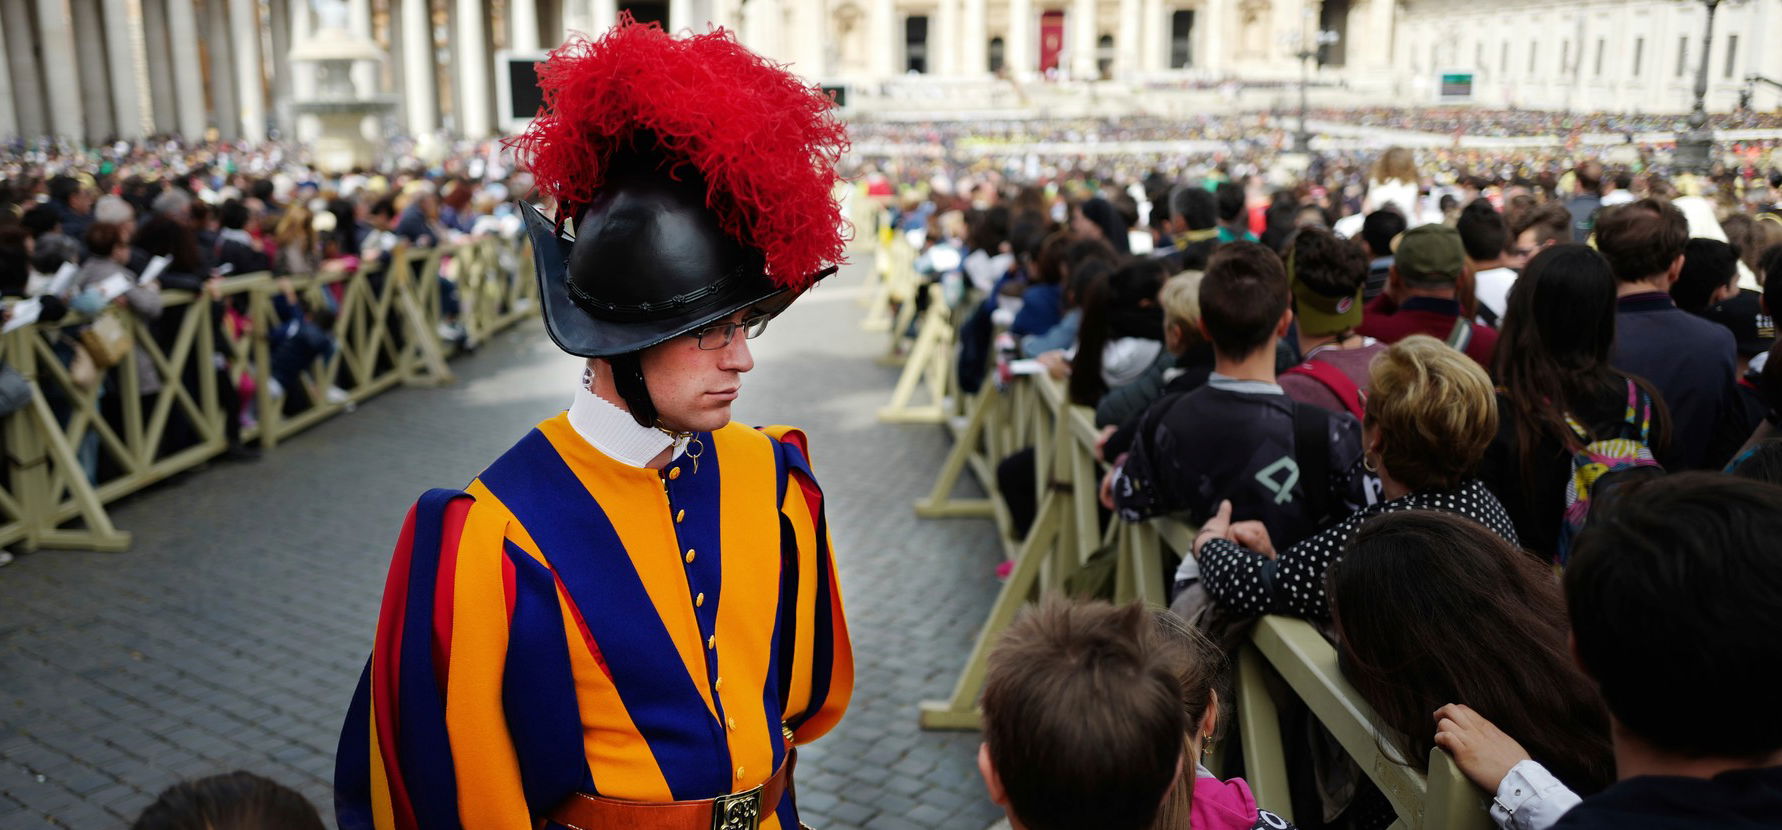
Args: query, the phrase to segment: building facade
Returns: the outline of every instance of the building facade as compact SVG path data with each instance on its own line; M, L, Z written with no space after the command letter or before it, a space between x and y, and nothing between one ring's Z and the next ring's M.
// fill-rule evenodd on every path
M1519 107L1667 111L1688 109L1705 13L1700 0L1230 0L2 0L0 15L0 136L60 136L89 142L167 133L258 140L273 134L307 139L312 130L296 103L314 98L315 65L290 62L287 55L323 27L343 25L385 51L386 61L360 63L352 72L357 90L387 96L397 103L382 132L483 137L512 129L516 88L508 85L507 59L538 56L573 32L603 31L624 12L678 31L717 25L735 30L744 43L815 81L863 89L914 88L940 98L977 87L1050 85L1133 90L1242 80L1292 80L1305 71L1344 87L1343 102L1434 103L1440 75L1462 70L1473 75L1475 102ZM1782 79L1782 51L1761 48L1759 33L1782 31L1782 0L1726 0L1718 16L1710 59L1710 107L1732 108L1748 74ZM1777 107L1776 91L1761 87L1755 105Z
M1574 0L1570 2L1508 0L1480 3L1463 0L1404 0L1395 26L1395 65L1398 91L1413 100L1434 101L1441 74L1461 71L1475 74L1475 100L1486 105L1537 109L1671 113L1688 111L1692 106L1707 17L1705 5L1699 0ZM1782 26L1782 0L1724 0L1716 11L1708 60L1707 107L1714 112L1734 109L1750 75L1782 81L1782 52L1773 47ZM1757 84L1750 104L1761 111L1782 107L1777 87Z

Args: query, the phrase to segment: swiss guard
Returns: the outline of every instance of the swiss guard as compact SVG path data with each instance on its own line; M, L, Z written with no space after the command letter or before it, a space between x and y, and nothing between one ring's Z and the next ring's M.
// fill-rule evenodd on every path
M792 777L796 746L821 736L838 722L853 688L853 664L819 488L803 433L787 428L753 429L730 422L730 406L752 361L747 341L841 260L844 241L833 191L846 136L820 91L745 49L724 31L678 39L627 18L599 40L572 39L537 66L545 106L528 131L510 142L560 208L554 222L525 205L547 331L557 346L588 361L569 410L541 423L462 490L434 490L419 498L402 530L387 582L372 654L347 716L336 766L336 810L342 830L524 830L532 828L695 830L799 827Z

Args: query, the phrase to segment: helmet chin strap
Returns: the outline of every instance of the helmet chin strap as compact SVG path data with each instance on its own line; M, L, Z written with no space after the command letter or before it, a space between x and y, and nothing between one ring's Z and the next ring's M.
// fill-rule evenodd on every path
M658 427L658 414L649 393L642 373L640 355L635 352L605 358L613 370L613 379L616 390L627 406L628 411L641 427Z

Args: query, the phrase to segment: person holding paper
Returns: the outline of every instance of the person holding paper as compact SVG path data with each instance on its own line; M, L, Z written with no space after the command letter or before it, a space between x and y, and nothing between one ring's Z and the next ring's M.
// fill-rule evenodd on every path
M90 256L75 274L68 303L72 309L88 315L98 315L111 301L128 308L142 321L152 322L160 317L164 306L158 283L151 280L139 285L136 276L126 267L131 251L119 225L97 222L88 228L84 240ZM141 394L146 396L158 393L161 388L161 379L147 353L139 345L133 350L139 373Z

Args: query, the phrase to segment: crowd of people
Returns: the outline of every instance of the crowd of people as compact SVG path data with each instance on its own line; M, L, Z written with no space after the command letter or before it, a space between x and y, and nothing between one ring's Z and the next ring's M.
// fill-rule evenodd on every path
M529 175L512 171L496 144L468 145L434 165L421 161L398 144L380 165L325 176L310 164L305 147L274 143L258 146L154 140L79 149L51 143L14 147L0 159L0 293L8 320L49 330L53 350L76 384L98 392L101 413L115 425L121 416L123 387L109 370L124 359L134 360L142 396L156 395L166 382L144 343L132 341L130 315L145 326L165 351L178 335L182 315L165 314L164 291L205 292L222 301L231 281L267 272L278 278L273 321L257 324L241 294L214 305L216 384L226 416L227 459L252 459L258 451L241 440L242 429L257 422L251 366L233 365L228 343L245 336L265 336L270 344L271 395L286 414L310 408L316 395L344 404L350 393L309 374L314 365L340 348L334 329L346 285L300 295L289 278L331 270L352 272L363 263L386 261L400 245L425 247L491 235L514 237L522 225L510 196L530 190ZM474 348L461 323L449 263L437 276L442 298L441 338ZM103 482L117 464L102 453L99 433L89 428L75 446L89 479ZM198 430L176 407L158 456L196 443ZM43 389L58 417L66 421L76 408L69 391L48 383ZM29 402L0 394L0 409Z
M1005 635L987 679L982 771L1016 827L1280 827L1239 781L1219 781L1198 764L1219 729L1224 662L1262 614L1299 616L1328 633L1394 755L1420 769L1439 745L1489 794L1502 827L1782 826L1782 723L1766 712L1747 730L1720 714L1766 707L1751 672L1782 659L1763 633L1782 623L1782 558L1764 529L1781 514L1782 372L1771 309L1782 305L1782 209L1774 183L1737 202L1679 192L1667 179L1583 160L1548 188L1479 181L1447 205L1410 152L1392 148L1373 160L1355 211L1325 201L1319 189L1225 168L1199 179L1148 178L1133 188L1060 189L983 177L961 192L894 204L892 219L920 249L915 265L960 309L958 371L963 389L1028 371L1050 371L1101 426L1104 522L1180 516L1200 528L1175 570L1170 613L1055 603L1037 608ZM1288 710L1292 812L1304 827L1384 827L1394 819L1385 799L1322 731ZM1034 521L1035 453L1028 449L998 463L999 490L1021 535Z

